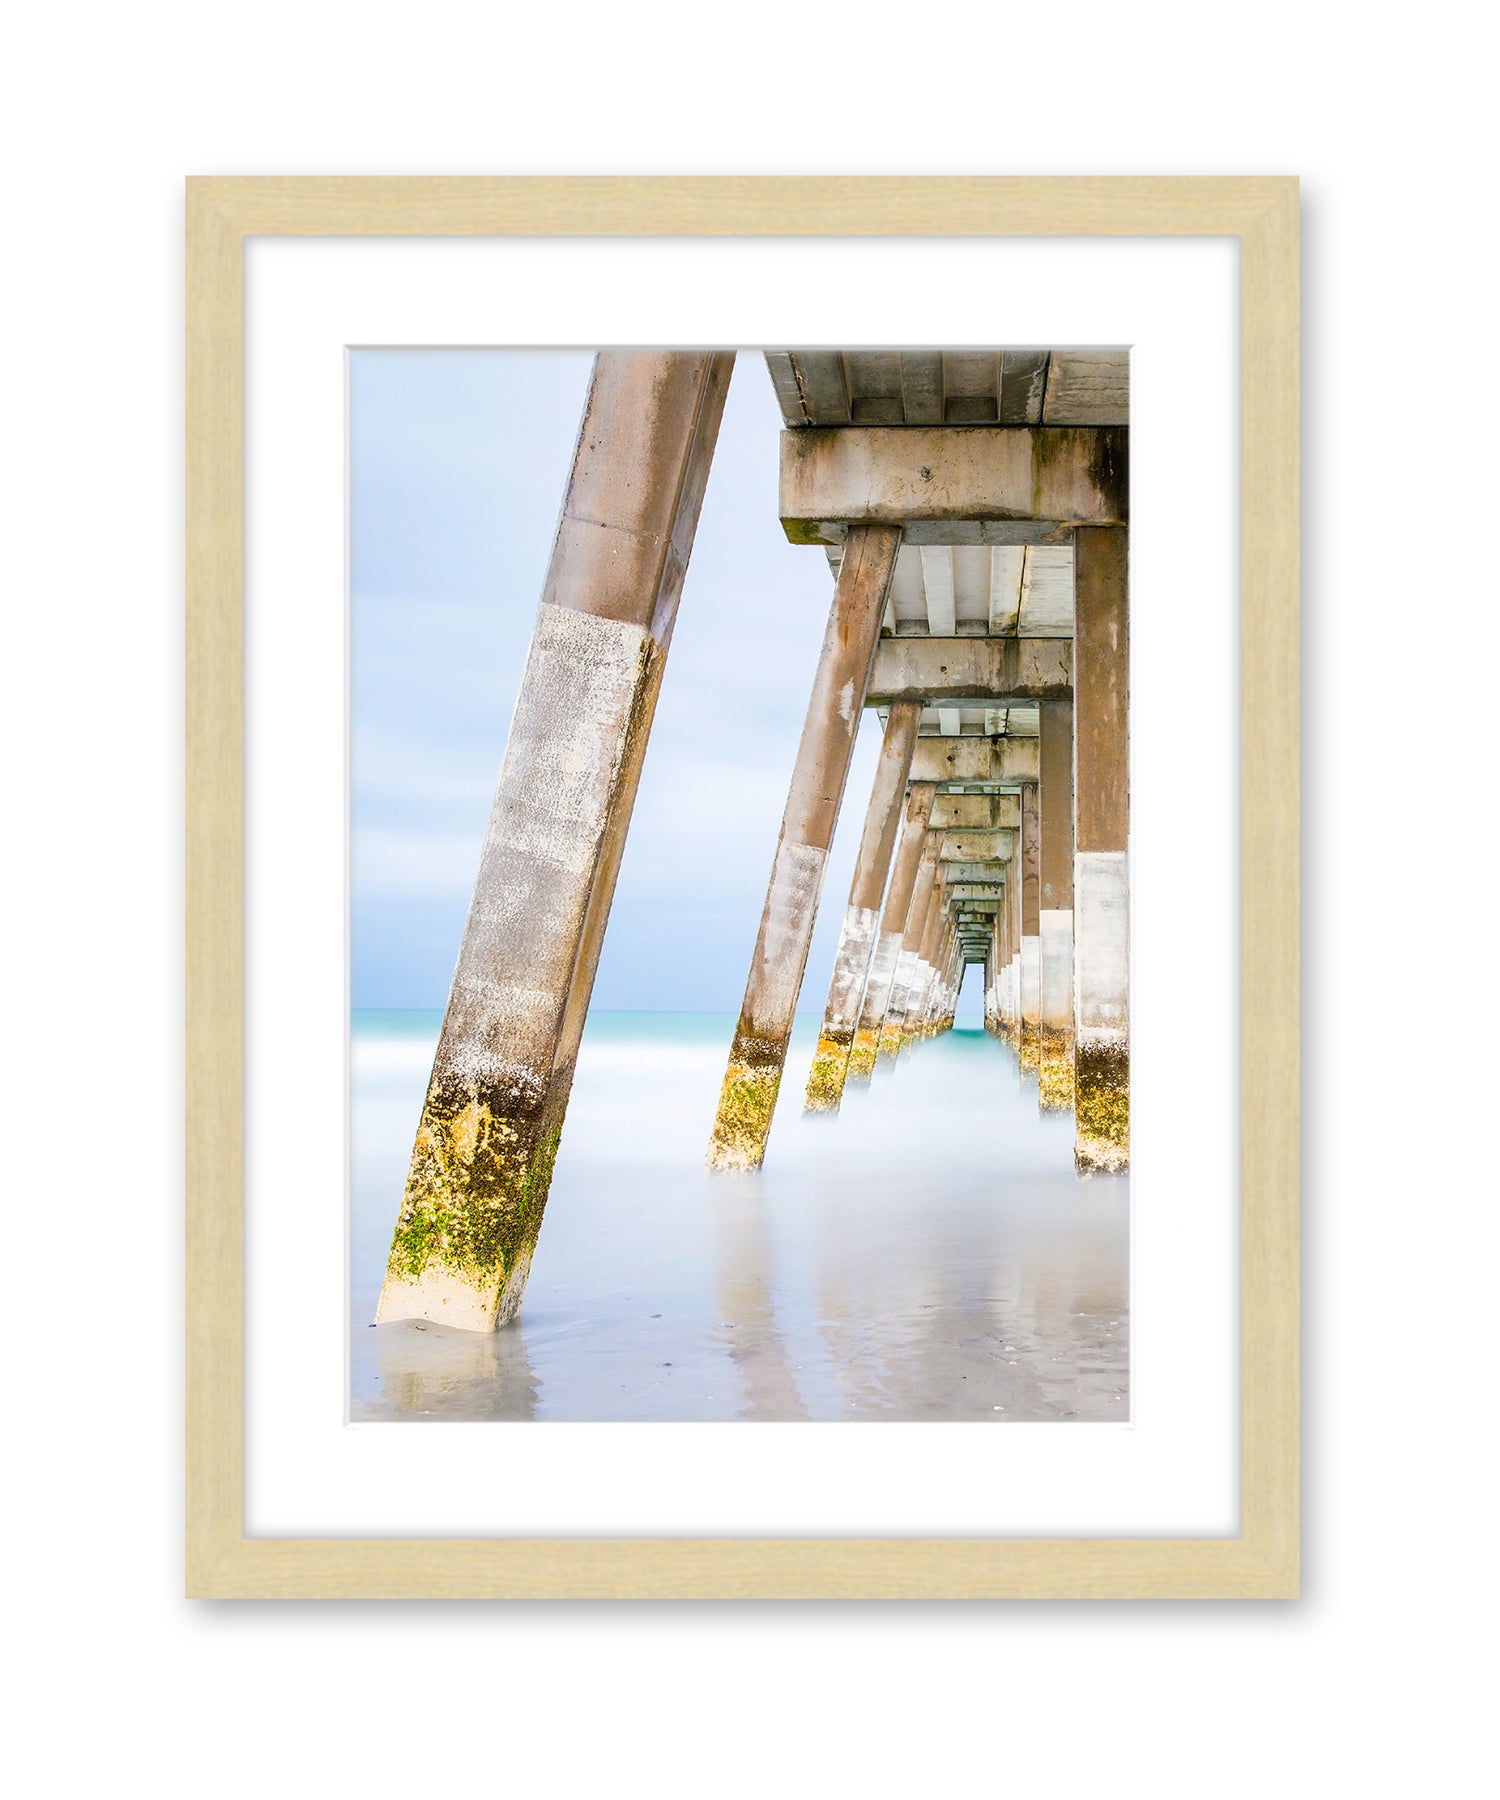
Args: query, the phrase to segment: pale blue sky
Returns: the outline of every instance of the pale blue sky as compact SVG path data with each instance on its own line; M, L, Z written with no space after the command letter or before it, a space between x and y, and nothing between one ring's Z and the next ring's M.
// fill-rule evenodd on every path
M446 996L593 361L589 352L409 349L351 353L353 830L352 994L355 1007L442 1007ZM776 511L778 412L762 355L746 351L737 360L593 997L602 1009L738 1010L833 582L821 551L787 544ZM803 1008L821 1010L878 746L878 720L869 712L862 726L803 991Z

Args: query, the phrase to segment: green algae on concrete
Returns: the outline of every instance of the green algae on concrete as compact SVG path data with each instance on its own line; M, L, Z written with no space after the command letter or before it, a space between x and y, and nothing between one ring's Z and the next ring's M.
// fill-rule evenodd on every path
M516 1310L539 1230L562 1130L558 1110L544 1105L531 1114L505 1111L502 1090L487 1093L450 1081L428 1094L388 1259L389 1304L383 1295L380 1319L417 1315L445 1317L466 1328L502 1324Z
M1038 1070L1039 1076L1039 1104L1042 1112L1063 1113L1072 1110L1074 1102L1074 1073L1072 1047L1070 1033L1045 1029L1041 1034Z
M809 1075L804 1110L808 1113L830 1113L839 1109L851 1053L853 1033L834 1031L820 1035Z
M875 1064L879 1034L874 1030L861 1027L854 1035L845 1076L845 1084L865 1085L870 1082Z
M752 1170L762 1165L783 1067L776 1045L767 1045L742 1031L737 1031L722 1089L707 1160L710 1167L728 1170Z
M1075 1166L1080 1173L1125 1171L1129 1163L1129 1057L1127 1049L1079 1048L1076 1055L1075 1086L1075 1115L1076 1121Z

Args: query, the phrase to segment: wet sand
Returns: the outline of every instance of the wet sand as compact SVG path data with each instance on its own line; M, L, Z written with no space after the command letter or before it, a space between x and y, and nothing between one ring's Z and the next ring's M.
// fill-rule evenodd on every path
M352 1109L351 1418L355 1420L852 1420L1123 1421L1128 1418L1128 1178L1073 1175L1071 1118L1038 1115L1035 1076L1023 1076L1012 1053L977 1029L953 1031L878 1071L870 1087L849 1092L837 1117L804 1118L799 1110L817 1024L799 1020L765 1168L752 1175L711 1174L702 1166L733 1019L701 1014L601 1014L590 1018L540 1241L519 1321L495 1334L469 1334L422 1322L369 1326L439 1023L436 1014L363 1014L355 1018Z

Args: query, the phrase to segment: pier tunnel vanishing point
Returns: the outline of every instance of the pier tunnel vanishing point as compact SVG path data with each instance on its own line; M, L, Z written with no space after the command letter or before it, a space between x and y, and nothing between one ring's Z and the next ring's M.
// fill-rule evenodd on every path
M778 1101L815 920L862 712L875 708L884 733L803 1107L836 1115L846 1086L868 1082L876 1065L949 1028L966 967L983 968L985 1023L1036 1075L1039 1107L1072 1117L1079 1176L1126 1169L1129 1143L1128 890L1128 353L1122 349L954 351L783 350L765 354L781 413L780 512L786 538L828 558L834 592L707 1153L715 1170L759 1168ZM734 352L609 351L598 354L379 1298L376 1322L434 1318L459 1329L489 1331L516 1316L537 1242L623 847L731 375Z

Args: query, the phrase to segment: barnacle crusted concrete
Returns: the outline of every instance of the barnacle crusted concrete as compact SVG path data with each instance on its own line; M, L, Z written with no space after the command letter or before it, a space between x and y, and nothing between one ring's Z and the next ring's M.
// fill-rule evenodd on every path
M826 1026L820 1033L808 1078L804 1110L809 1113L835 1113L840 1105L854 1033L829 1030Z
M1075 1083L1075 1166L1080 1173L1123 1172L1129 1165L1129 1065L1128 1040L1109 1044L1097 1041L1077 1049Z

